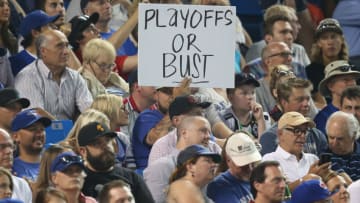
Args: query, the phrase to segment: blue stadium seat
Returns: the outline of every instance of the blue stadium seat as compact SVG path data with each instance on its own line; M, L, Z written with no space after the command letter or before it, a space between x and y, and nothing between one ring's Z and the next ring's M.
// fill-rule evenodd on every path
M46 128L46 139L45 148L49 147L50 145L55 144L65 139L73 126L73 124L72 120L53 120L51 125L50 126Z

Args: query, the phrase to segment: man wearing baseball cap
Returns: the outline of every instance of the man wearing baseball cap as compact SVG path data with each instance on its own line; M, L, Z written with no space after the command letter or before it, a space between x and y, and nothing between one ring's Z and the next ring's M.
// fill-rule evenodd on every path
M136 202L147 202L151 203L154 202L152 197L143 179L133 171L123 168L115 163L115 153L113 143L113 139L117 134L111 131L107 125L97 122L91 122L80 129L78 136L78 142L80 153L85 162L85 171L87 175L82 191L86 195L96 198L104 184L105 184L115 179L121 179L131 186L131 191L133 192Z
M30 104L30 102L28 99L20 97L18 92L16 89L6 88L1 90L0 91L0 128L2 128L9 132L11 132L11 123L17 113L20 112L23 108L27 108Z
M15 76L26 66L35 60L37 57L35 42L39 34L47 30L51 29L51 24L55 22L61 15L49 16L43 11L41 10L35 10L25 16L21 23L20 28L20 33L23 38L21 45L23 46L24 50L8 58L11 64L12 71Z
M46 137L45 136L45 128L51 124L51 120L49 118L39 115L36 111L32 109L28 109L17 114L12 122L11 127L13 139L16 144L17 144L19 156L14 159L13 168L13 172L16 176L20 177L24 177L30 180L35 181L38 175L42 151L44 147Z
M275 152L270 153L263 155L263 160L275 160L279 162L287 178L291 183L289 188L294 188L298 185L302 183L303 180L313 179L314 175L313 174L319 175L324 174L329 169L330 163L325 163L318 166L318 157L313 154L303 152L307 134L310 128L314 126L314 122L309 118L305 117L301 114L297 112L288 112L283 114L278 123L278 127L277 134L279 143Z
M319 82L319 91L323 96L331 99L331 103L330 103L319 112L314 119L317 128L326 134L325 126L328 119L331 114L337 111L341 108L341 103L340 105L341 97L342 93L346 87L356 86L356 80L360 78L360 71L354 70L354 66L349 65L348 61L342 60L338 60L328 64L325 68L325 78Z
M248 134L243 132L240 132L233 135L228 138L225 145L226 163L228 167L228 170L222 173L209 183L207 189L207 193L208 197L212 199L215 203L230 202L248 202L253 199L253 197L250 191L250 184L249 182L252 169L255 167L255 164L261 161L261 155L256 147L254 141L250 138Z

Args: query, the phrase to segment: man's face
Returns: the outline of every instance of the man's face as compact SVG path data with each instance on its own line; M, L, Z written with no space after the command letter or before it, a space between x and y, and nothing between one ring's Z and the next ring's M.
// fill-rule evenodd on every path
M292 88L292 91L288 99L288 101L284 100L281 101L281 104L284 109L284 113L285 112L295 111L300 113L305 116L307 116L309 112L310 108L310 90L307 88Z
M247 111L247 112L251 110L251 105L252 107L253 102L255 102L255 86L253 85L242 85L239 87L235 88L234 94L228 96L231 103L233 109L236 111L236 110Z
M110 0L99 0L95 1L89 1L85 9L84 8L84 13L89 16L94 13L96 12L99 13L99 18L98 22L108 22L112 19L111 18L112 13Z
M107 136L102 136L97 138L92 142L86 146L86 160L92 168L93 168L98 171L106 171L115 165L115 153L113 145L113 140L111 137Z
M92 24L88 26L82 33L83 37L79 42L79 44L84 45L84 46L91 40L96 38L100 38L100 34L98 29L96 28L94 24Z
M331 59L337 59L342 48L344 41L343 37L339 34L334 32L328 31L330 32L326 32L322 33L317 41L317 44L318 46L321 50L323 57L325 57Z
M273 26L273 30L272 35L267 35L268 37L268 42L284 42L291 48L294 40L293 35L293 28L292 28L290 23L286 21L276 21Z
M243 166L237 166L234 162L230 157L227 157L227 164L229 168L230 173L237 178L244 181L248 181L250 180L250 176L252 171L256 164L255 163L251 163L247 165Z
M266 168L264 172L266 177L263 183L255 183L255 187L257 191L257 195L261 195L264 198L270 202L279 203L283 201L285 192L286 184L285 180L286 180L280 168L281 167L272 166L270 166Z
M341 95L344 89L347 87L355 86L356 85L356 81L354 76L350 74L348 75L341 75L335 76L328 82L327 86L331 93L331 95L335 95L339 97L341 97Z
M68 63L70 50L68 46L69 44L67 39L65 35L59 31L51 31L46 34L48 39L46 45L40 48L41 52L41 56L45 64L49 67L51 67L51 69L62 70L66 67Z
M286 44L282 43L280 43L270 49L270 53L268 58L265 61L267 67L271 67L283 64L287 65L290 67L291 67L292 59L292 53L288 46Z
M44 11L50 16L54 16L60 14L60 17L53 23L57 26L60 26L64 24L65 22L65 10L63 0L46 0L44 7Z
M345 120L340 118L338 119L329 120L329 123L330 122L327 129L327 133L329 145L330 150L334 153L340 155L344 155L352 152L353 150L353 145L355 141L349 133L347 128L347 124Z
M138 89L140 96L141 94L142 100L148 101L146 102L153 104L156 102L155 96L156 94L156 90L155 87L151 86L137 86L137 91Z
M351 100L345 97L343 100L341 108L341 111L349 113L354 115L360 123L360 98L356 98L352 99Z
M40 122L36 122L28 127L20 130L19 131L14 133L14 140L19 144L20 150L24 150L24 151L20 153L26 153L30 155L40 155L45 143L45 129L44 125Z
M112 188L109 192L109 203L134 203L135 201L132 193L131 192L129 187L123 186L125 187L120 187Z
M0 166L5 168L7 169L11 169L13 164L13 152L15 147L11 138L10 135L1 131L0 132Z
M278 132L279 143L280 145L283 149L291 154L296 155L296 156L301 154L303 150L305 142L306 142L306 138L308 130L308 124L302 124L304 125L294 126L287 126L282 129L279 129Z
M204 118L200 117L197 118L197 119L184 129L182 129L183 131L181 136L184 136L185 139L188 145L188 146L196 144L200 144L206 147L208 147L210 138L210 134L211 130L209 122Z
M20 103L16 102L4 106L0 106L0 127L5 128L3 129L10 130L11 128L11 123L14 118L15 118L16 114L20 112L22 109L22 107Z

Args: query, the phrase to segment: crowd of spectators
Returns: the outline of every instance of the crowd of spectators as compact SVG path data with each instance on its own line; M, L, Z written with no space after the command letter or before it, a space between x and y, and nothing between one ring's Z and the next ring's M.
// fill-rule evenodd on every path
M138 39L139 3L177 4L188 4L212 6L231 6L230 0L222 0L93 0L0 0L0 202L45 203L161 203L165 202L174 203L315 203L319 202L356 203L360 192L360 117L359 56L359 15L356 9L360 7L360 1L354 0L331 1L327 6L321 1L301 0L259 1L263 9L264 34L262 41L253 41L240 18L236 17L234 76L234 88L193 88L191 78L184 78L176 87L156 86L142 86L138 81ZM63 128L64 122L72 122L64 137L54 143L48 141L57 127L56 122Z

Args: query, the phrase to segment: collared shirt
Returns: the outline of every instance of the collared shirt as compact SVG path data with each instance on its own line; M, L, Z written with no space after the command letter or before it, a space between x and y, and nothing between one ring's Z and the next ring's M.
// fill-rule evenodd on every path
M311 165L316 161L318 160L318 157L315 155L307 153L302 153L302 158L298 161L295 155L289 153L279 146L278 146L275 152L270 153L263 156L263 161L271 160L275 160L279 162L282 169L283 169L284 173L288 180L288 181L292 182L300 178L301 178L307 174L309 170Z
M18 74L15 79L15 87L19 92L21 96L30 99L30 104L29 108L39 107L44 109L53 115L58 119L74 119L76 114L77 108L81 113L90 106L93 100L91 95L84 80L78 72L67 68L65 68L60 80L60 84L53 80L53 75L43 62L42 60L36 60L27 66L21 71Z

